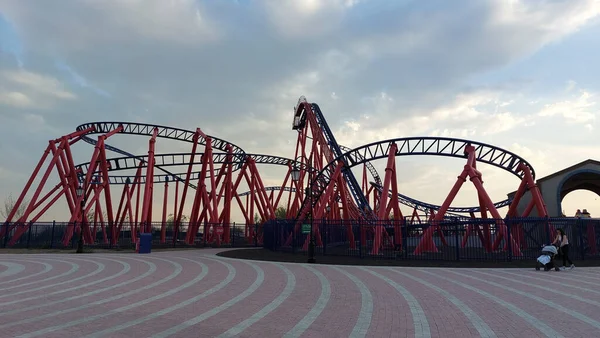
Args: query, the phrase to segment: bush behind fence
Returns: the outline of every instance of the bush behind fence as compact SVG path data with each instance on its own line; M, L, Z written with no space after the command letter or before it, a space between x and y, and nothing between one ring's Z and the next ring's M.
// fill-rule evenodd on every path
M8 235L1 239L0 247L5 248L50 249L72 249L76 248L79 237L78 231L74 233L68 245L64 245L63 238L69 227L73 228L75 224L66 222L54 222L39 222L33 223L25 233L21 235L14 245L9 244L11 238L19 227L24 227L27 225L19 225L12 230ZM173 227L167 227L165 242L161 243L160 239L162 222L158 222L152 224L152 248L209 247L215 244L206 242L202 233L197 234L192 245L184 243L188 226L188 223L182 223L180 229L175 236ZM105 243L103 230L98 224L95 234L95 242L92 244L86 242L85 247L91 248L116 249L130 249L136 247L132 240L131 230L127 229L122 229L116 244ZM221 243L220 247L239 247L258 246L257 238L246 239L245 234L245 225L233 223L230 226L230 239L229 243ZM10 228L10 224L1 223L0 226ZM106 227L107 238L110 238L110 230Z
M516 218L508 220L480 219L439 223L439 231L434 232L433 240L439 252L425 252L418 255L414 253L422 238L422 234L432 224L426 223L414 224L404 221L376 221L367 226L364 222L347 221L315 220L311 223L316 237L317 229L323 244L316 246L316 255L328 255L415 260L437 260L456 261L465 260L494 261L533 260L540 255L541 247L552 242L556 233L555 229L563 229L568 236L570 244L570 258L580 260L600 257L596 248L600 248L600 220L590 219L556 218ZM310 234L307 230L311 224L306 225L304 233L293 232L294 222L278 220L267 222L264 227L264 247L273 251L292 252L304 252L306 248L305 244ZM507 242L502 241L497 250L486 250L476 228L489 228L490 242L494 242L498 235L499 225L503 223L507 226ZM373 248L373 231L366 231L374 226L383 226L391 242L387 240L377 256L370 255ZM518 252L513 252L512 246L503 245L513 240L518 243ZM398 229L401 233L401 243L394 243L394 234ZM354 236L355 248L351 248L349 237ZM291 236L291 244L286 242Z

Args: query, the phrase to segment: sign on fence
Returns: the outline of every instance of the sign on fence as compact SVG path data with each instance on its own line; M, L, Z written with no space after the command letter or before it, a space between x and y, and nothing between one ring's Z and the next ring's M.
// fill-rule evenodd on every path
M218 226L214 228L216 228L216 234L218 235L222 235L224 230L223 231L223 227L222 226Z
M311 229L311 225L309 224L302 224L302 234L309 234Z

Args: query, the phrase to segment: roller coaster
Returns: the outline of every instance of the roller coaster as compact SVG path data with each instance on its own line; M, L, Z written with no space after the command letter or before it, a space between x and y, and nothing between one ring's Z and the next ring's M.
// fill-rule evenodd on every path
M153 224L160 223L160 243L166 243L168 207L172 207L173 234L185 233L185 243L192 244L202 235L203 240L220 245L230 240L232 213L239 212L245 221L244 237L262 241L263 225L276 219L276 208L284 203L287 221L294 224L286 235L285 245L289 245L307 219L339 220L341 225L359 222L372 239L371 253L375 255L385 246L397 247L402 245L402 231L396 230L407 222L421 222L423 213L427 219L413 254L438 251L433 237L444 237L439 224L451 220L496 219L493 236L488 226L469 226L469 232L478 233L484 247L490 250L512 250L512 255L518 255L521 247L518 236L507 236L506 219L528 217L535 208L539 217L549 216L535 181L535 172L531 164L516 154L498 147L470 140L439 137L409 137L378 141L351 149L338 144L318 104L309 102L302 96L294 107L292 129L298 133L293 157L288 158L263 154L250 154L231 142L206 134L200 128L190 130L133 122L91 122L80 125L71 133L50 141L2 228L0 234L11 245L27 232L31 225L41 220L54 204L66 201L70 224L61 241L66 246L75 234L82 233L85 243L90 244L96 242L98 228L105 243L116 243L121 232L129 231L133 242L139 234L153 232ZM464 168L441 205L430 204L400 193L396 157L412 155L454 157L465 161ZM520 182L514 198L493 202L484 187L478 164L490 165L510 173ZM135 154L107 143L111 138L127 136L145 137L148 141L148 153ZM451 205L467 178L471 181L477 192L478 205L457 207ZM287 171L277 186L265 186L259 168L265 165L279 165ZM175 153L155 153L157 141L163 139L188 143L191 151ZM76 164L72 150L73 145L81 141L90 145L89 161ZM533 196L525 211L519 215L517 205L527 191ZM351 249L356 246L355 232L348 224L346 242ZM387 160L383 178L371 163L376 160ZM317 246L323 246L322 235L318 228L313 235ZM156 183L164 186L162 199L154 193ZM409 206L413 213L405 218L399 205ZM184 210L190 208L189 221L184 228ZM48 180L54 172L59 182L53 185ZM19 207L25 210L21 217L15 216ZM362 169L362 175L357 175L353 168ZM188 168L182 172L175 172L177 167ZM117 153L118 157L109 157L108 152ZM502 208L508 209L504 216L499 213ZM160 221L154 220L155 214L161 214ZM306 249L309 241L307 237L302 247ZM160 205L158 212L154 212L155 205ZM77 194L77 189L83 189L83 194Z

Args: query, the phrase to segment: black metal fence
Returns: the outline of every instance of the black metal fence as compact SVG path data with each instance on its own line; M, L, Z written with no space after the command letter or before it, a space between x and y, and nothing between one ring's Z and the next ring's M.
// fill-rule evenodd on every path
M74 223L52 221L54 222L37 222L30 225L14 244L10 244L12 237L19 227L25 227L25 225L18 225L5 236L0 239L0 247L7 248L50 249L76 249L79 236L76 231L67 245L62 241L69 228L74 229ZM176 236L172 226L166 229L165 241L161 242L161 222L152 224L152 248L212 247L216 244L207 242L202 233L195 235L193 246L184 242L188 226L187 222L182 224ZM115 244L106 241L101 227L97 225L95 233L95 240L94 244L86 243L84 247L93 248L116 249L131 249L135 247L130 229L122 229ZM230 223L229 242L222 241L219 247L239 247L258 246L257 237L245 238L245 224ZM11 228L11 224L1 223L2 233ZM110 229L105 229L108 238L110 238Z
M439 223L433 234L434 249L416 254L415 250L423 238L423 233L432 225L428 223L414 224L407 221L378 221L370 224L348 221L315 220L312 225L317 255L330 255L413 260L470 260L505 261L534 259L540 255L541 247L552 242L556 233L556 229L563 229L569 238L569 255L574 259L600 258L600 220L590 219L558 218L523 218L507 220L479 219ZM264 247L273 251L296 252L306 251L310 233L310 224L303 225L304 231L292 231L295 223L288 221L271 221L264 225ZM374 226L382 226L385 230L383 244L376 256L373 252ZM502 225L506 227L506 236L502 239L498 239ZM401 236L395 236L396 231L400 232ZM492 245L498 240L497 247Z

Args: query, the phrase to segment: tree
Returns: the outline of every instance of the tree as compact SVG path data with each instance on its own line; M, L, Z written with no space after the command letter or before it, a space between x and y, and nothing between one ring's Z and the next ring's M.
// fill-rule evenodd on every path
M280 206L275 209L275 218L279 220L282 220L287 219L287 210L285 207L281 206ZM255 213L254 218L254 224L257 224L261 222L261 218L258 213Z
M169 214L167 217L166 224L166 228L169 232L170 231L174 230L175 221L176 221L174 214ZM181 219L181 223L179 225L179 231L183 231L181 230L184 229L184 224L188 222L189 221L189 217L185 215L182 215Z
M16 201L11 194L5 199L3 208L0 211L0 216L5 220L6 220L16 204ZM29 200L23 200L12 219L13 222L17 220L23 216L29 203Z
M286 219L287 217L287 210L286 208L282 206L278 206L275 211L276 220L277 219Z
M175 222L175 218L174 214L168 214L166 222L167 226L173 226ZM182 215L181 219L181 223L184 223L189 221L189 217L185 215Z

